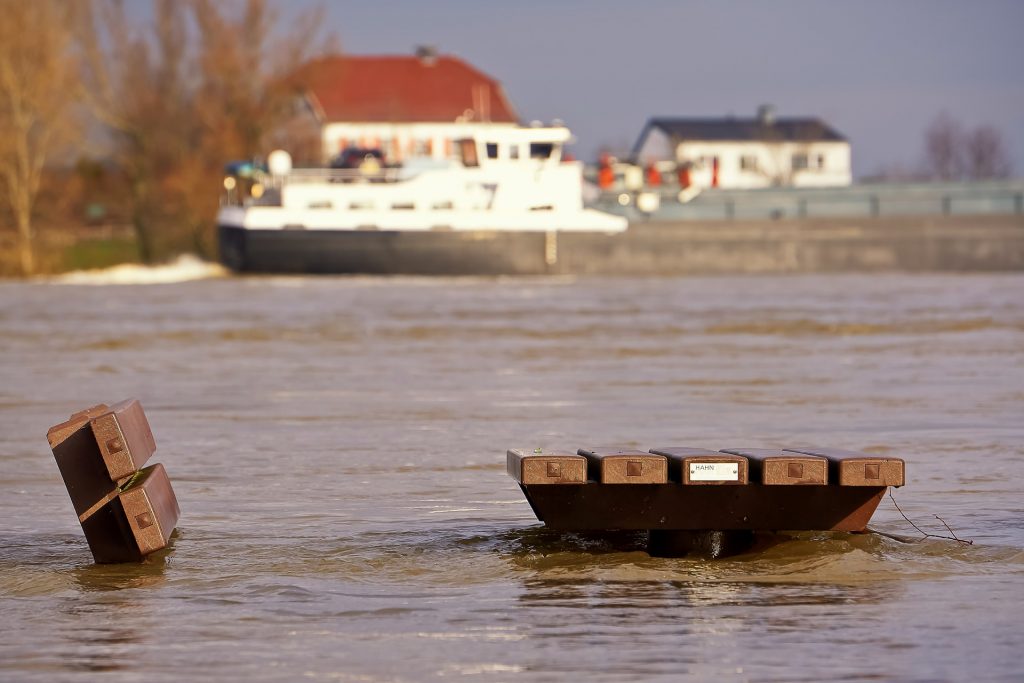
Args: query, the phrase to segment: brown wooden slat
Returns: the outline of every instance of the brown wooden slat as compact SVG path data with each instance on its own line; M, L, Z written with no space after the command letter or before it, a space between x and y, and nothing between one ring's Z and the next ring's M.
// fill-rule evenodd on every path
M905 482L905 461L901 459L873 456L862 452L843 449L811 446L813 447L787 448L786 452L797 453L826 458L829 463L833 481L841 486L903 486Z
M67 421L49 428L46 436L96 562L105 563L139 561L149 552L165 547L181 513L164 467L158 464L136 473L136 467L152 455L156 445L139 401L129 400L111 407L101 404L76 413Z
M668 482L668 460L665 456L632 449L622 449L614 447L594 447L589 449L579 448L578 454L587 458L591 478L603 484L663 484Z
M509 449L507 453L507 473L521 484L535 485L566 484L584 484L587 480L587 461L585 457L573 453L554 451L544 451L540 452L523 449Z
M164 467L159 463L141 470L118 495L122 505L127 522L140 552L143 555L165 548L180 515L180 509Z
M651 453L668 457L670 479L686 485L746 485L748 481L748 459L740 455L722 453L705 449L688 447L662 447L651 449Z
M156 445L147 419L139 402L133 398L113 405L108 412L92 417L90 424L102 457L112 480L122 480L142 468L155 451Z
M57 446L86 423L93 417L107 412L110 408L105 404L98 404L96 405L75 413L66 421L57 425L50 427L47 432L47 438L49 445L53 448Z
M116 496L80 523L95 562L100 563L140 562L143 557L128 525L120 499Z
M727 448L721 452L748 458L750 470L750 480L766 485L827 485L829 481L828 461L824 457L788 452L778 449L744 448Z
M118 483L110 479L109 473L101 456L88 421L80 418L76 423L77 427L71 432L72 426L67 423L55 426L48 431L48 437L51 441L53 455L77 515L82 519L86 514L95 512L96 507L105 500L109 501L117 491Z

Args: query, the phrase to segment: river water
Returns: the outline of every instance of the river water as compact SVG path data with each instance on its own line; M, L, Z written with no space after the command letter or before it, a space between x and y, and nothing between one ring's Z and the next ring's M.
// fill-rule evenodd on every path
M5 681L102 680L397 681L470 677L483 680L1023 680L1024 671L1024 275L851 275L656 279L220 278L150 286L0 283L0 679ZM815 443L893 455L907 460L908 485L894 493L904 512L928 533L948 534L935 515L973 545L919 536L885 499L871 527L894 536L809 533L763 537L754 551L726 559L651 559L639 534L588 536L545 532L503 467L507 447L575 447L611 443L634 447L689 445L715 448ZM80 407L129 397L142 400L183 511L172 549L137 565L94 566L45 439L46 429Z

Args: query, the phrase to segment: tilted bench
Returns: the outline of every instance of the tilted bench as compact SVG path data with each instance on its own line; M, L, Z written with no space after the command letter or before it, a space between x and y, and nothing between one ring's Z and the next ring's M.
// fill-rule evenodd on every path
M670 532L819 530L857 532L864 530L889 486L903 486L906 466L902 459L873 456L859 452L822 448L760 449L728 448L717 451L686 447L661 447L645 451L607 447L588 447L572 452L513 449L507 452L507 472L518 482L538 519L552 529L571 531L618 530L651 530L652 541Z
M139 561L149 554L166 547L180 515L180 510L165 469L161 464L144 466L157 448L147 419L138 400L131 399L111 406L100 404L73 414L69 420L48 429L47 438L94 558L97 563L109 563Z

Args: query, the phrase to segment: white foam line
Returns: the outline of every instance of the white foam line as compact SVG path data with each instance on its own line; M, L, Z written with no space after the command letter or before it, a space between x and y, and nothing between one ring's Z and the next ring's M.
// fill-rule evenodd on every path
M182 255L169 263L151 266L136 264L124 264L104 269L76 271L51 278L49 282L57 284L76 285L135 285L168 284L223 277L228 276L228 271L221 265L204 261L192 255Z

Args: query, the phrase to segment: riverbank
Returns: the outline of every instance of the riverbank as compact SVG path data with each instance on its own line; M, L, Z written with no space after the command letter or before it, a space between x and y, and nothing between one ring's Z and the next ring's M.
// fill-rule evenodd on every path
M623 236L559 234L556 263L546 265L545 272L640 275L868 272L1018 272L1024 270L1024 215L964 215L960 216L896 216L869 218L821 218L765 220L646 222L634 223Z
M34 243L34 253L37 275L52 275L82 270L92 270L106 268L126 263L140 263L139 248L131 225L105 225L101 226L77 226L69 228L48 227L38 230ZM0 278L14 279L22 277L17 238L12 231L0 234Z
M771 220L664 221L634 222L626 233L615 235L567 233L527 236L503 247L512 274L674 275L703 274L908 272L1024 272L1024 215L1004 215L898 216L858 218L814 218ZM139 261L136 242L130 230L92 231L72 233L43 233L38 240L36 252L41 275L97 269ZM19 277L16 248L5 242L0 250L0 277ZM488 234L473 234L477 247Z

